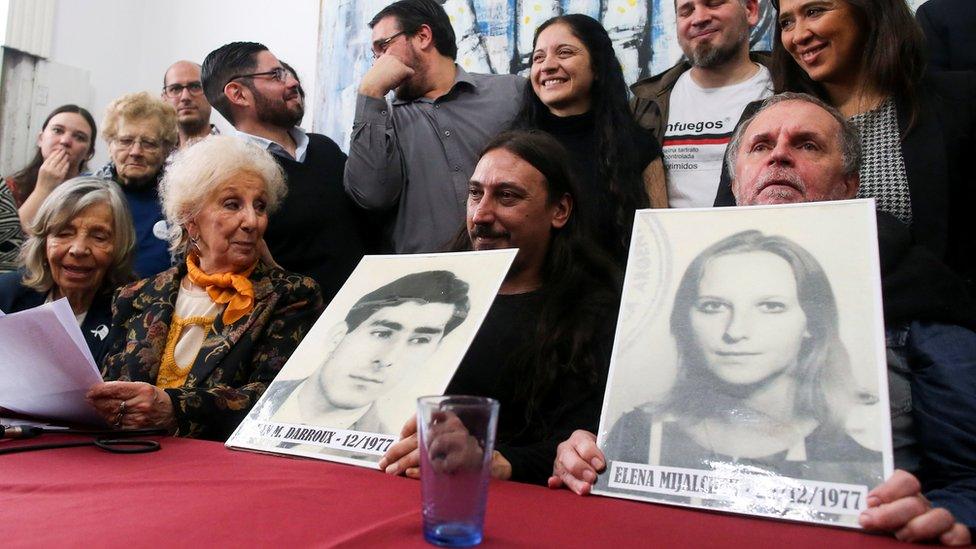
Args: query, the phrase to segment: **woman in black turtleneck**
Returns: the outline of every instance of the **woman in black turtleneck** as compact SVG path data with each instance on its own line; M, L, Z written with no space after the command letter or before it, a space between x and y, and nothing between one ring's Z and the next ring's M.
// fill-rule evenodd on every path
M521 109L513 124L516 129L539 128L555 136L574 157L584 199L573 205L577 212L589 217L598 229L602 244L619 260L624 261L635 209L651 207L667 207L667 200L660 146L651 135L634 122L628 107L626 84L609 35L598 21L580 13L551 18L538 27L534 38L530 78Z

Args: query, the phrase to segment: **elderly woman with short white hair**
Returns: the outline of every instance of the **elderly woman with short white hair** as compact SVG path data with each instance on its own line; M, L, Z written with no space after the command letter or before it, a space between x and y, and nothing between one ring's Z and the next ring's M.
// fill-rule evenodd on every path
M269 153L232 136L211 136L176 154L159 187L170 234L171 251L183 259L176 267L123 288L115 299L112 333L115 339L101 370L106 382L92 387L87 397L107 421L121 428L164 427L181 436L225 440L272 381L323 309L319 286L309 278L287 272L263 259L261 252L269 215L278 207L286 191L283 174Z
M119 184L132 212L137 235L134 268L139 277L150 277L172 266L165 239L165 227L157 193L167 157L178 142L177 114L173 106L146 92L124 94L109 104L101 126L102 136L107 142L111 160L96 172L95 176L113 180Z

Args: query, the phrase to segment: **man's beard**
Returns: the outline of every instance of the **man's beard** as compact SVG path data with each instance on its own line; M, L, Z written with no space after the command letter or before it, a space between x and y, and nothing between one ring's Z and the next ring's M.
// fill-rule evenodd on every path
M424 87L417 82L417 76L416 74L405 81L400 86L395 89L395 96L398 100L407 101L412 101L422 96L427 92L422 88Z
M495 232L490 225L475 224L473 228L469 231L469 235L472 241L479 237L493 239L502 238L506 238L510 236L508 232Z
M256 92L254 93L257 117L259 121L277 127L289 129L298 125L304 115L304 108L302 103L299 103L296 111L290 110L285 100L270 100L260 93ZM295 95L299 96L296 90Z
M787 200L791 202L806 202L810 201L806 193L807 185L793 169L775 168L764 172L755 179L752 188L758 190L754 195L744 198L742 205L750 205L780 203ZM764 197L762 201L758 200L761 194ZM773 182L778 184L771 188Z
M117 179L118 183L123 187L131 190L140 191L148 189L156 186L162 167L161 169L147 176L138 178L132 177L126 177L119 173Z
M183 121L178 121L179 129L186 135L193 136L202 134L205 128L209 128L209 121L198 116L189 120Z
M749 42L749 29L747 25L735 38L726 44L713 45L706 42L701 44L689 53L686 52L692 65L701 68L712 68L723 65L731 60L736 56L743 41Z
M421 64L416 54L411 50L409 58L403 60L404 64L414 70L414 74L399 85L395 90L395 96L398 100L405 101L412 101L423 96L428 92L427 87L424 67Z

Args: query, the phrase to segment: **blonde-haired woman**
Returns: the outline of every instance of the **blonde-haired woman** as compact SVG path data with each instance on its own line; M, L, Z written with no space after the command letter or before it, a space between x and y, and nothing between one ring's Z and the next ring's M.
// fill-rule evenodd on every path
M102 126L102 134L108 145L111 161L96 172L95 176L113 180L120 185L132 212L137 236L135 271L141 277L151 276L171 267L171 257L167 250L167 227L161 211L157 190L162 177L165 160L178 142L177 117L175 109L170 105L146 92L122 95L109 105Z
M101 370L104 379L112 381L95 386L89 393L89 399L106 420L123 428L164 427L181 436L225 440L271 382L321 311L322 301L317 284L309 278L283 271L260 257L269 216L280 204L286 190L281 170L267 151L230 136L211 136L176 154L161 184L160 193L169 228L166 235L175 256L181 259L174 268L121 289L114 302L113 343Z

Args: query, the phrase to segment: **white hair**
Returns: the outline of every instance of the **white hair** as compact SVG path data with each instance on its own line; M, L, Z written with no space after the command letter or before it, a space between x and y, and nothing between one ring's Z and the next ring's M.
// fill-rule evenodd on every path
M68 180L54 189L41 205L27 231L28 237L21 249L21 263L24 269L24 285L43 293L49 291L55 284L47 259L47 239L62 229L87 208L100 204L106 204L111 208L113 219L113 256L111 265L103 280L103 288L114 288L132 279L132 265L136 236L129 208L118 185L112 181L90 176L80 176Z
M189 240L185 225L199 213L209 198L229 179L242 172L255 174L265 182L267 194L267 211L269 215L276 210L287 192L283 171L270 153L255 145L236 137L219 135L208 137L180 151L173 156L159 185L159 195L168 224L168 238L171 250L179 255L186 254Z

